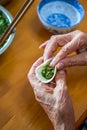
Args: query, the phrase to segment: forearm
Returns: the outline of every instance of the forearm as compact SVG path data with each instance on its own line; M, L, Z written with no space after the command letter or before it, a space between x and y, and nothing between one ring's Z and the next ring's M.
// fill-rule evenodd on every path
M67 130L65 128L65 124L63 123L64 124L54 126L54 130Z
M62 120L62 122L59 122L59 121L55 123L56 122L53 123L54 129L55 130L75 130L75 123L72 118L72 121L66 120L67 121Z
M70 126L69 122L67 126L63 123L64 124L54 126L54 130L75 130L75 127L71 124Z

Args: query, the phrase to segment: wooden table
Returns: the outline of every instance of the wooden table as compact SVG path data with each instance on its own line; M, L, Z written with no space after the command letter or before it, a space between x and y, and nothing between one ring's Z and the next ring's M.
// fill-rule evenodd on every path
M31 7L28 10L17 26L16 29L16 34L13 42L9 48L0 56L0 130L49 130L53 130L52 124L50 122L47 116L35 99L34 96L32 89L28 81L27 75L30 68L35 60L43 54L43 50L38 49L39 45L48 39L49 39L52 34L45 30L41 24L38 18L36 10L39 0L35 0ZM72 99L75 112L76 122L76 127L78 127L87 116L87 67L75 67L71 68L68 68L67 71L68 72L67 77L67 82L70 94ZM14 17L18 10L23 4L24 0L12 0L6 7L12 14ZM76 28L82 30L82 31L87 33L87 0L79 0L83 5L85 9L85 17L81 24Z

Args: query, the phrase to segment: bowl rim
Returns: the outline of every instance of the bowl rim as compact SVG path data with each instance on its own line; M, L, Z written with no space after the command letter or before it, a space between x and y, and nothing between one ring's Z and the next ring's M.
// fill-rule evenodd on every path
M2 47L0 47L0 55L5 52L5 49L6 51L8 47L9 47L13 40L15 35L16 29L14 29L7 40L5 44L4 43ZM13 18L11 14L6 8L1 5L0 4L0 9L3 13L8 19L10 23L12 22Z
M37 6L37 13L40 20L44 26L46 26L46 27L49 26L49 27L57 28L58 29L58 28L60 29L63 30L63 29L70 29L70 28L73 28L77 26L81 23L82 20L84 19L84 16L85 16L85 11L83 5L80 2L78 2L78 0L67 0L67 1L66 0L56 0L54 1L54 0L42 0L41 2L39 2L38 6ZM69 27L58 27L58 26L54 26L49 24L44 19L42 19L40 14L40 8L41 8L41 6L43 7L46 4L50 2L55 2L55 1L65 2L70 4L73 3L73 5L76 8L76 6L75 5L77 5L78 4L83 13L83 14L80 15L81 17L80 21L76 24ZM82 15L82 16L81 15Z

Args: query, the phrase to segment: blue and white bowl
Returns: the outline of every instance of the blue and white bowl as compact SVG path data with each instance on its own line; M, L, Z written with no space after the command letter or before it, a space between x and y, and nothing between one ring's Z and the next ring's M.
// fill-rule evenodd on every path
M0 46L0 55L6 51L7 49L11 44L14 38L15 34L15 31L17 30L14 29L4 44ZM4 17L6 17L9 21L9 23L11 23L13 19L12 15L10 13L7 9L0 5L0 9L3 13Z
M44 26L46 29L55 34L61 33L65 33L69 32L75 27L80 24L84 17L84 9L82 5L76 0L43 0L38 4L37 9L37 11L39 18L41 22Z

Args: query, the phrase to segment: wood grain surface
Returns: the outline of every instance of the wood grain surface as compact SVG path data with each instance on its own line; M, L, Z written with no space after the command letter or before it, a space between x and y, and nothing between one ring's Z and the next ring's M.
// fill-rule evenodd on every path
M32 89L28 81L27 75L30 68L37 58L43 55L43 50L37 48L42 44L42 43L48 39L49 39L52 34L48 32L48 31L44 29L39 20L37 14L37 6L40 1L39 0L35 0L33 4L31 6L18 24L16 28L16 34L13 42L9 48L1 55L0 56L0 130L49 130L53 130L53 127L47 116L41 107L37 102L35 99ZM76 127L78 127L87 116L87 66L83 67L77 67L67 68L67 82L69 91L72 99L75 112L76 122ZM13 16L15 16L15 15L19 9L23 4L24 0L11 0L5 7L10 11ZM75 30L78 29L82 30L82 31L87 33L87 0L79 0L82 4L84 7L85 11L85 15L84 19L81 23Z

